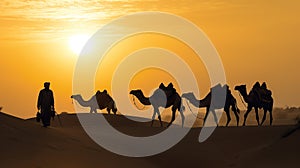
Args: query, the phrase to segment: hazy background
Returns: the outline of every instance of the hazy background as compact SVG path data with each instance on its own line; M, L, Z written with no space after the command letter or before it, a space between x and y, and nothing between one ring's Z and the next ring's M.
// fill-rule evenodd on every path
M234 0L229 1L211 0L171 0L167 1L143 0L124 1L120 0L106 0L102 1L90 0L52 0L47 1L37 0L1 0L0 5L0 42L1 60L0 73L1 77L0 92L0 106L4 107L4 111L17 116L25 118L34 116L36 112L36 101L39 90L43 88L43 82L50 81L55 98L57 112L74 111L70 96L72 92L72 77L78 54L72 52L69 42L72 36L83 34L91 35L105 24L114 19L127 14L144 11L160 11L173 13L193 22L206 33L217 49L223 62L228 83L232 90L235 84L248 84L248 91L255 81L266 81L273 94L275 101L275 106L283 107L288 106L299 106L300 84L298 67L300 62L300 35L299 31L300 27L300 2L296 0L285 1L281 0L272 1ZM177 41L156 35L150 36L145 35L144 37L134 37L125 41L110 52L118 54L122 53L122 57L140 47L157 45L168 49L184 57L194 54ZM204 66L200 64L197 76L201 93L200 98L204 97L210 86ZM157 85L161 78L165 82L173 79L150 69L148 76L157 77L155 81L150 82L144 81L140 88L150 89ZM96 77L96 89L102 90L108 85L109 81L101 80ZM108 55L106 66L108 71L113 71L112 64L119 62ZM139 86L138 78L143 81L145 75L139 75L134 80L138 83L130 85L134 87ZM236 91L232 91L237 99L240 100ZM145 43L140 43L142 39L147 39ZM239 108L244 108L239 100ZM104 73L100 69L98 73Z

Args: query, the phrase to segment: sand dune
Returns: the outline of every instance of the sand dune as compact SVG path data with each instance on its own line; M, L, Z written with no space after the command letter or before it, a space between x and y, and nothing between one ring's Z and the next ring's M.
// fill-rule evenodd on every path
M121 156L110 152L95 144L84 131L79 122L76 115L64 113L60 115L62 126L59 123L56 117L50 128L42 128L34 119L24 120L0 113L1 151L1 167L97 167L168 167L172 166L177 167L189 166L208 167L296 167L300 164L299 155L300 148L299 143L300 131L296 131L287 137L283 138L281 137L295 126L268 126L258 127L254 126L242 127L219 127L208 140L203 143L198 143L198 138L201 128L193 128L185 138L171 149L160 154L153 156L141 158L133 158ZM121 131L130 134L138 136L145 136L155 134L163 130L161 127L149 127L150 123L139 123L131 121L122 116L105 115L107 120L115 127Z

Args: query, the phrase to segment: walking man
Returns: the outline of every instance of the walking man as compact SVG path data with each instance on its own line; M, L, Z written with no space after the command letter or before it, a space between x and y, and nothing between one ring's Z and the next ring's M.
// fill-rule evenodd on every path
M39 93L37 105L38 110L41 112L41 118L43 126L46 127L50 126L50 122L51 116L52 111L54 111L54 99L52 90L48 89L50 88L50 82L45 82L44 85L44 89L42 89Z

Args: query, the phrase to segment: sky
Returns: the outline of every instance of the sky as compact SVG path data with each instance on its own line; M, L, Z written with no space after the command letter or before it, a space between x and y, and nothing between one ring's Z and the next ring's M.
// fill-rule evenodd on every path
M236 91L232 90L234 86L240 84L246 84L249 90L256 81L267 82L268 87L272 90L276 107L299 106L300 84L298 67L300 62L300 34L298 30L300 29L299 10L300 2L296 0L285 1L281 0L266 1L252 0L232 0L228 1L214 0L171 0L167 1L151 0L105 0L101 1L91 0L1 0L0 5L0 42L1 60L0 73L1 77L0 92L0 104L5 112L23 118L33 117L36 112L36 104L38 92L42 89L45 81L51 81L51 88L54 92L57 112L73 112L74 108L71 100L73 76L79 53L74 53L69 41L81 36L90 37L100 28L114 19L129 14L146 11L158 11L171 13L187 19L204 31L216 48L221 58L225 71L227 81L234 95L239 101L239 108L244 108ZM106 60L97 72L95 90L107 89L110 93L110 76L121 59L138 49L149 46L165 48L179 55L185 59L194 53L180 41L163 36L146 34L129 38L114 47L106 56ZM147 70L136 75L130 83L130 89L137 87L146 89L147 93L161 82L174 81L174 78L162 71L154 70ZM210 89L209 78L203 64L199 60L199 67L195 67L193 60L187 60L196 74L201 92L198 98L203 98ZM105 72L106 77L102 78Z

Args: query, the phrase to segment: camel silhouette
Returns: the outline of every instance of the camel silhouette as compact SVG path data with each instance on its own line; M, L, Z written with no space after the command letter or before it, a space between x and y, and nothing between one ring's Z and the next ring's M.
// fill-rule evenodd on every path
M242 96L244 100L248 105L247 106L247 110L245 114L244 115L244 120L243 125L244 127L249 113L252 109L253 108L255 109L256 117L256 118L258 125L262 125L264 122L266 118L266 114L268 110L269 111L270 119L270 125L272 125L273 118L272 115L273 103L273 99L271 95L267 96L265 101L260 100L260 99L252 89L248 95L246 85L238 85L240 86L235 86L235 90L237 90ZM263 108L264 112L263 118L261 123L259 123L259 120L258 109L260 109Z
M203 126L205 122L209 113L209 111L211 104L211 92L208 93L203 99L199 100L196 98L194 94L190 92L191 93L184 93L182 96L182 98L186 98L192 105L199 108L206 107L206 113L204 119ZM231 120L230 113L230 105L234 113L236 118L237 124L238 127L239 123L239 115L240 111L237 106L236 100L231 93L229 89L227 89L226 98L224 107L224 111L226 112L227 117L227 121L226 125L227 127ZM214 111L212 111L215 119L216 124L218 122L217 119L216 115ZM221 108L223 107L218 107Z
M160 122L161 127L163 127L159 110L159 106L160 107L168 108L172 106L172 118L169 124L168 123L168 127L172 124L175 119L176 110L180 111L182 122L182 127L184 126L184 122L185 118L183 112L185 108L182 106L181 102L181 98L174 88L173 89L173 84L171 83L166 87L161 83L158 89L155 90L153 94L149 97L145 97L141 89L135 90L131 90L130 93L131 94L138 98L139 101L144 105L151 105L154 109L153 115L152 118L151 126L153 126L153 122L155 118L155 115L158 114L158 118Z
M117 110L115 102L112 98L107 92L105 89L103 92L99 91L97 91L95 95L91 97L88 101L85 101L80 94L76 95L72 95L71 98L77 101L81 106L86 107L90 107L90 113L94 112L97 113L97 109L101 109L100 110L107 108L106 109L109 115L111 110L112 110L115 115L117 111Z

